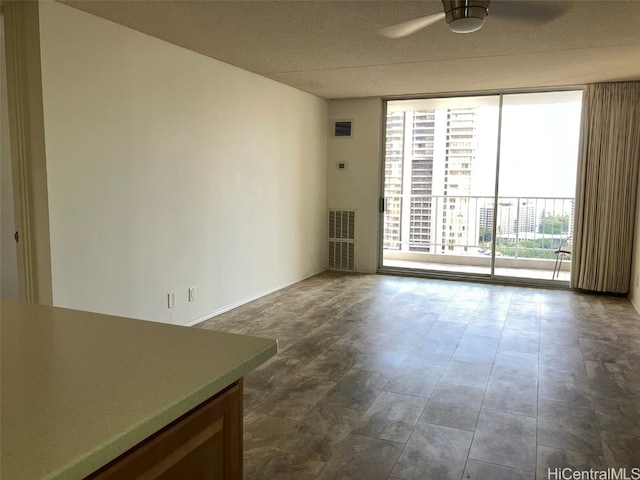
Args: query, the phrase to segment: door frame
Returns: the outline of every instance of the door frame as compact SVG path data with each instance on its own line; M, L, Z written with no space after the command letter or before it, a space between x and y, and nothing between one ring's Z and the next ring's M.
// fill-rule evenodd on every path
M52 287L48 198L45 146L39 27L39 2L1 1L0 6L4 18L9 127L16 230L18 235L17 250L19 297L22 301L52 304Z

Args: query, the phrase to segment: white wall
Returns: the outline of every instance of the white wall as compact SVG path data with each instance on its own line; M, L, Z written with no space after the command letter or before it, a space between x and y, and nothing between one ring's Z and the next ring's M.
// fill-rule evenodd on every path
M351 120L353 129L351 138L329 138L327 151L328 177L328 208L347 209L354 209L356 213L355 254L355 267L358 272L376 272L378 264L378 202L380 189L381 133L382 103L381 99L371 99L337 100L329 102L329 124L331 129L334 120ZM347 162L348 166L347 170L337 170L336 162Z
M638 191L636 202L636 211L635 226L634 239L630 285L630 291L628 297L635 309L640 313L640 188Z
M187 325L326 269L326 101L55 2L42 2L40 15L42 63L54 305ZM167 309L167 293L176 292L176 308ZM196 302L187 303L187 289L196 286Z
M0 297L5 298L18 298L19 293L17 263L16 244L13 237L15 230L14 209L10 149L9 124L7 102L7 88L6 81L4 32L0 24L0 114L1 132L0 145L0 234Z

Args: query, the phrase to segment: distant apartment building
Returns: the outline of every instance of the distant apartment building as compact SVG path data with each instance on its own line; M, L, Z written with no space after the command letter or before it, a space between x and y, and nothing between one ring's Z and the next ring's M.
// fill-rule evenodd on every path
M409 250L426 252L430 252L433 239L432 234L433 210L433 173L435 130L435 113L431 110L421 112L411 112L411 134L407 135L410 151L410 178L405 180L411 193L411 201L408 218L404 220L409 222Z
M385 249L438 253L467 252L470 245L476 245L477 225L476 209L470 206L471 179L476 147L475 143L477 118L474 108L413 111L393 111L388 113L386 129L385 184L385 228L383 242Z
M518 226L519 232L534 233L537 231L538 222L537 213L537 203L535 200L523 199L519 199L518 216Z
M384 191L385 201L383 244L383 249L401 250L401 215L402 209L403 167L405 120L405 112L389 112L387 116L386 125L385 178L385 187Z
M498 237L507 238L516 238L519 233L536 233L538 223L537 216L537 205L535 200L527 199L515 199L503 199L498 203L497 216L496 233ZM479 209L479 226L491 230L493 229L493 222L495 213L495 204L490 201L487 205Z

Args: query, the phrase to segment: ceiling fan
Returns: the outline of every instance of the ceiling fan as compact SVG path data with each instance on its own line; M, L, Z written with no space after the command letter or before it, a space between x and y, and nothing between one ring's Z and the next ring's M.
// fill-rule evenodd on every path
M471 33L481 29L489 12L490 0L442 0L444 11L410 20L402 23L389 26L378 30L379 34L388 38L396 39L410 35L439 21L445 19L451 31L458 33ZM566 2L548 1L518 1L496 0L491 9L491 15L504 17L530 23L545 23L561 15L567 8Z

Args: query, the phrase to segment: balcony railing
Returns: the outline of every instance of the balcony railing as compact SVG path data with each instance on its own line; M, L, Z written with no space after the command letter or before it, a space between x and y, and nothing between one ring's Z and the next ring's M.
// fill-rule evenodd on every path
M556 260L555 250L572 232L574 214L574 197L499 197L496 204L494 197L484 196L386 195L386 202L383 245L385 252L421 252L433 255L491 256L495 236L496 257L520 259L539 259Z

